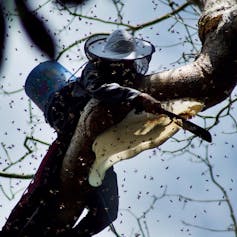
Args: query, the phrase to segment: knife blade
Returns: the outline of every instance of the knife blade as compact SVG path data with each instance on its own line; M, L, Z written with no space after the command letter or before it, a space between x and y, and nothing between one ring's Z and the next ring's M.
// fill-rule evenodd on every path
M175 123L179 126L186 130L187 130L205 140L208 142L210 142L212 141L212 137L210 133L210 132L199 126L193 123L178 115L164 109L159 108L159 113L162 113L166 115Z

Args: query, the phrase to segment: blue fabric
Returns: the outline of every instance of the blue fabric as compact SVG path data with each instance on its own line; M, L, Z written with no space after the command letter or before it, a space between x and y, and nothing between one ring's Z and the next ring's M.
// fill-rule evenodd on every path
M76 81L76 77L72 75L69 71L56 61L48 61L41 63L32 70L29 74L26 80L25 87L25 92L36 105L46 114L49 106L51 102L53 96L72 81Z

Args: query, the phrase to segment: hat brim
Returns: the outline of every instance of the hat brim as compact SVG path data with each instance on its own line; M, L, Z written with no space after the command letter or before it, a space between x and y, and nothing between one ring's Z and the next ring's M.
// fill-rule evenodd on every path
M109 35L101 34L103 35L95 35L88 39L85 45L85 51L90 54L95 55L93 56L112 60L133 60L146 57L146 56L151 55L154 51L154 46L149 42L141 39L135 38L135 47L133 51L128 53L117 53L113 51L107 50L104 49L106 44L106 40Z

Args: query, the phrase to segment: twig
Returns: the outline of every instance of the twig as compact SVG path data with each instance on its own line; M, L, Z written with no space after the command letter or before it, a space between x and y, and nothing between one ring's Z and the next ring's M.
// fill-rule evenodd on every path
M221 108L218 113L214 116L206 116L208 115L202 116L198 115L198 116L203 118L204 120L209 119L214 119L214 120L213 124L208 127L209 131L211 129L219 123L221 117L222 118L228 116L230 112L231 107L237 100L237 98L233 99L232 100L230 96L229 99L229 101L227 105ZM223 115L223 114L226 110L226 114Z
M45 3L41 4L36 8L33 10L32 11L32 12L36 12L40 9L46 5L50 2L51 2L51 0L47 0Z
M233 225L233 229L235 233L235 236L237 237L237 223L236 218L235 216L233 207L230 200L227 192L223 186L219 183L217 181L215 177L214 178L213 168L211 164L210 163L208 156L208 146L206 146L206 156L204 161L207 166L208 166L210 176L212 181L220 190L223 194L226 200L227 205L229 209L231 220L232 218Z
M188 151L186 151L190 154L191 154L202 161L208 168L208 170L211 180L216 187L220 190L223 195L225 201L229 210L230 217L232 221L233 225L232 231L234 231L235 235L235 237L237 237L237 223L232 204L228 194L224 187L217 181L214 175L213 167L210 162L209 157L208 150L208 146L205 146L205 151L206 153L204 158L192 152ZM205 226L205 229L209 230L213 230L210 228L206 228ZM230 231L228 228L226 231ZM199 227L197 226L193 225L196 227ZM192 225L191 223L190 225ZM222 229L221 231L223 231Z
M96 16L91 16L80 14L76 12L72 12L66 5L64 8L64 10L66 10L70 15L75 16L80 18L78 19L85 19L94 21L102 23L114 25L118 25L130 28L132 27L131 25L120 22L111 21L109 20L105 20L100 18L94 17Z
M187 2L185 3L172 11L160 17L155 19L139 25L137 26L130 26L131 30L134 32L144 28L149 27L153 25L161 22L165 20L170 18L172 16L183 10L191 4L192 3Z
M57 58L56 56L56 60L60 60L58 59L67 51L79 44L87 40L90 36L86 36L88 37L85 37L79 40L76 40L76 41L65 48L60 52L59 51Z
M22 188L17 191L13 193L12 189L11 186L12 188L11 182L11 178L10 181L8 182L10 182L9 186L10 188L10 192L11 196L7 194L5 190L2 185L1 183L0 185L0 189L6 198L10 201L14 199L15 195L23 190L23 188Z
M105 20L100 18L92 17L80 14L73 12L67 7L65 5L65 10L71 15L90 20L95 21L102 23L109 24L126 27L127 29L132 31L133 33L140 30L153 25L161 22L167 19L181 11L191 4L192 3L187 2L185 3L176 9L160 17L142 24L135 26L128 24L123 23L121 22L117 22ZM56 58L57 61L66 51L83 42L90 37L88 36L76 41L68 46L60 52Z
M178 197L179 199L183 199L187 201L194 202L201 202L205 203L220 202L224 202L227 200L225 199L209 199L211 200L203 199L196 199L181 195L182 194L166 194L167 197Z
M210 231L215 232L229 232L234 230L232 228L222 229L211 228L198 225L187 223L189 222L182 221L182 222L184 225L193 227L201 229Z
M157 196L153 196L153 200L151 204L143 213L140 217L137 217L131 210L127 209L124 210L128 212L136 219L137 223L137 224L141 233L142 237L146 237L142 224L141 220L145 218L146 218L146 216L150 211L154 209L154 205L155 205L157 201L165 197L166 196L167 188L166 186L165 189L162 194L158 197ZM148 235L147 236L149 237L149 233L148 229L149 229L147 224L148 223L144 222L145 228Z
M10 164L2 170L4 171L8 170L10 168L18 163L19 163L25 159L26 157L32 153L33 153L34 150L33 150L29 147L27 143L28 141L29 140L34 141L38 143L42 143L41 144L49 146L50 144L41 140L37 139L33 137L29 137L27 136L24 141L24 146L27 150L27 151L24 155L14 162L10 162Z
M122 21L123 17L121 13L122 13L122 10L124 6L124 2L123 4L120 0L113 0L113 3L116 9L118 17L120 23L122 23ZM120 4L120 9L118 5Z
M0 177L7 178L23 179L31 179L35 176L32 174L25 175L21 174L11 173L0 172Z
M12 91L8 91L1 89L2 94L1 92L1 94L8 95L10 95L18 93L23 91L22 87L21 89L19 89Z

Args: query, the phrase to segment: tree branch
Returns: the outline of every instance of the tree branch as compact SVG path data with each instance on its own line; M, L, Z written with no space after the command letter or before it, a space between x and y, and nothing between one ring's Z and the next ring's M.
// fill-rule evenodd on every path
M8 178L23 179L31 179L35 176L32 174L25 175L23 174L10 173L0 172L0 177Z
M120 26L126 27L127 29L133 31L131 32L135 32L145 28L156 24L162 22L167 19L168 19L178 13L185 9L185 8L191 4L190 2L187 2L177 8L172 10L172 11L165 14L164 15L152 20L142 24L139 24L136 26L128 24L122 22L122 19L118 22L108 20L100 19L102 18L92 17L88 16L76 13L77 12L72 12L69 8L65 6L64 10L66 10L70 15L78 17L79 17L80 20L81 18L90 20L95 21L106 24L110 24ZM68 46L60 52L58 54L56 58L57 61L66 51L67 51L72 48L88 39L91 36L88 36L76 41Z
M164 15L160 17L155 19L142 24L140 24L137 26L130 26L130 29L134 32L156 24L161 22L165 20L171 18L169 17L173 16L178 13L182 11L192 3L189 2L187 2L177 8L172 10L171 12L167 13Z
M211 228L198 225L187 223L189 222L182 221L183 224L187 226L195 227L200 229L207 230L213 232L229 232L234 230L232 228L222 229Z
M32 153L33 153L34 149L33 151L29 145L28 146L28 141L31 141L43 144L44 145L48 146L51 144L48 144L48 143L41 140L37 139L33 137L26 136L25 140L24 141L24 147L26 148L27 152L22 156L15 161L11 161L10 157L6 148L5 147L5 146L2 142L1 144L6 154L6 156L7 156L10 163L11 164L9 164L2 170L4 171L8 170L8 169L24 160L26 157Z
M199 22L199 35L203 45L200 53L195 61L175 69L173 69L150 75L141 80L140 88L146 88L146 92L152 95L159 100L164 100L176 98L191 97L205 102L207 108L212 106L222 101L228 97L236 85L237 79L237 69L236 65L237 59L237 47L236 43L237 27L237 4L231 5L226 1L218 1L222 7L217 11L216 4L210 4L214 1L205 1L205 6Z
M202 157L190 151L186 151L190 154L199 159L207 166L210 177L212 182L221 192L223 196L223 199L227 205L227 206L229 210L229 214L232 221L232 225L231 232L232 230L235 234L235 237L237 237L237 222L236 217L234 211L234 209L228 194L226 190L216 179L214 173L212 164L210 163L208 151L208 146L206 146L206 152L205 157ZM228 227L226 231L230 231L230 229Z

